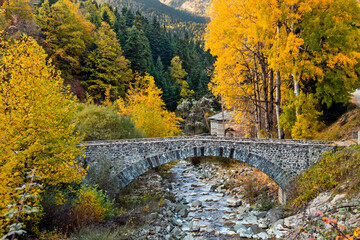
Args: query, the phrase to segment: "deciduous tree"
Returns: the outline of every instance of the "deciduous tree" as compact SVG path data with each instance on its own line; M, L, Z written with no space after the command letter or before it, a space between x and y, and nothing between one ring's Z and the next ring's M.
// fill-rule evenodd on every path
M130 115L135 124L136 128L143 130L145 133L146 137L159 137L176 136L181 134L180 125L181 118L176 117L174 113L169 112L165 109L165 105L161 97L162 92L155 84L154 78L148 75L143 76L145 77L137 76L134 84L127 93L126 100L119 99L118 102L120 110L119 115Z
M3 217L8 204L19 201L19 195L24 192L15 190L23 185L26 181L26 173L36 168L36 175L42 177L41 183L45 186L80 181L85 174L85 170L75 162L75 157L82 155L82 149L76 146L82 139L73 132L76 124L74 120L76 112L77 104L68 90L63 87L63 81L60 76L60 72L56 70L47 59L47 56L42 48L31 38L25 37L13 43L9 43L0 38L0 150L0 196L1 200L0 205L0 229L5 230L5 226L10 223ZM31 188L32 194L40 192L38 188Z

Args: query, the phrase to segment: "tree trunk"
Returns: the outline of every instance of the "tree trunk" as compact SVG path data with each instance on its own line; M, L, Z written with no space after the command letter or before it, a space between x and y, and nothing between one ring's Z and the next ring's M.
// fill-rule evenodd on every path
M261 59L260 63L262 72L263 84L263 91L264 107L264 111L265 111L264 115L264 119L266 134L269 134L270 132L270 122L269 111L268 92L267 74L266 69L265 63L264 59Z
M284 134L283 130L280 125L279 120L280 122L281 109L281 105L280 107L281 101L281 76L279 71L277 71L276 74L276 112L278 131L278 137L279 139L283 139L284 138ZM279 20L277 23L277 34L280 34L280 27L281 23Z
M273 131L274 125L274 90L274 75L273 70L270 70L269 85L269 117L270 131Z
M279 123L281 111L280 102L281 104L281 88L280 90L281 84L281 78L280 73L278 70L276 73L276 113L278 129L278 137L279 139L283 139L284 138L284 134L283 130L280 125Z
M255 87L255 97L256 105L255 103L256 109L256 114L257 132L257 138L260 138L261 136L261 131L262 127L261 120L261 98L259 84L259 79L257 69L256 59L254 53L254 63L255 79L255 83L254 81Z

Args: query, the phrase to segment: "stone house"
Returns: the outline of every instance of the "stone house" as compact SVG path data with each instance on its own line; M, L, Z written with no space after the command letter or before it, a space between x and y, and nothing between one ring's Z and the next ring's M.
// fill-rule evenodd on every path
M234 123L233 111L224 111L224 114L221 112L217 114L210 117L209 116L210 126L210 133L212 136L225 137L223 136L230 137L239 137L241 136L240 127ZM225 130L224 128L225 125Z

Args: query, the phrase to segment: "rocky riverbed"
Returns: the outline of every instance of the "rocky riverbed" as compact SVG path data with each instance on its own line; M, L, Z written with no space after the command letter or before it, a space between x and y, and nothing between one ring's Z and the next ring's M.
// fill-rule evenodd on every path
M234 175L253 175L254 168L243 168L234 170L224 169L214 164L206 163L196 167L187 161L180 161L171 170L176 174L172 183L166 186L167 190L172 192L175 197L173 202L169 200L165 199L163 205L159 213L153 213L147 216L150 225L141 230L137 238L156 239L240 239L244 238L253 239L269 239L273 237L281 238L288 233L281 224L276 222L282 217L282 210L277 209L273 209L269 211L261 211L257 210L244 200L242 193L242 186L229 187L229 178L234 178Z
M306 239L310 236L319 236L321 227L314 227L316 220L313 216L314 212L321 211L325 213L329 210L336 208L339 204L352 205L351 201L346 199L344 195L339 194L323 193L308 204L308 207L296 215L284 217L284 210L271 204L273 208L264 210L262 204L258 202L250 204L248 192L255 189L243 189L249 186L238 184L249 176L253 180L260 172L249 166L245 167L241 165L230 168L223 168L216 164L210 163L205 163L195 166L189 161L181 160L170 170L174 173L171 182L162 186L170 197L166 198L160 203L161 207L159 211L148 214L145 218L147 225L136 234L135 239L228 239ZM354 208L350 214L341 214L338 222L349 227L347 228L360 226L360 211ZM268 193L274 192L273 186L277 184L267 180L265 182L255 181L255 184L269 184L265 188ZM329 226L320 224L325 230L329 230ZM259 188L251 184L250 188ZM303 231L306 227L311 230Z

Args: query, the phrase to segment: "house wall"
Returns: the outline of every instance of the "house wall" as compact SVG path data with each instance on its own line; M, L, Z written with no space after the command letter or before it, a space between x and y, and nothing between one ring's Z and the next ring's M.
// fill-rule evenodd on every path
M225 133L224 128L223 125L224 127L224 125L222 120L218 120L217 123L217 136L222 137L224 137L224 131ZM225 130L227 127L227 125L229 125L225 120Z
M218 132L218 125L216 120L210 120L210 134L213 136L217 136Z

